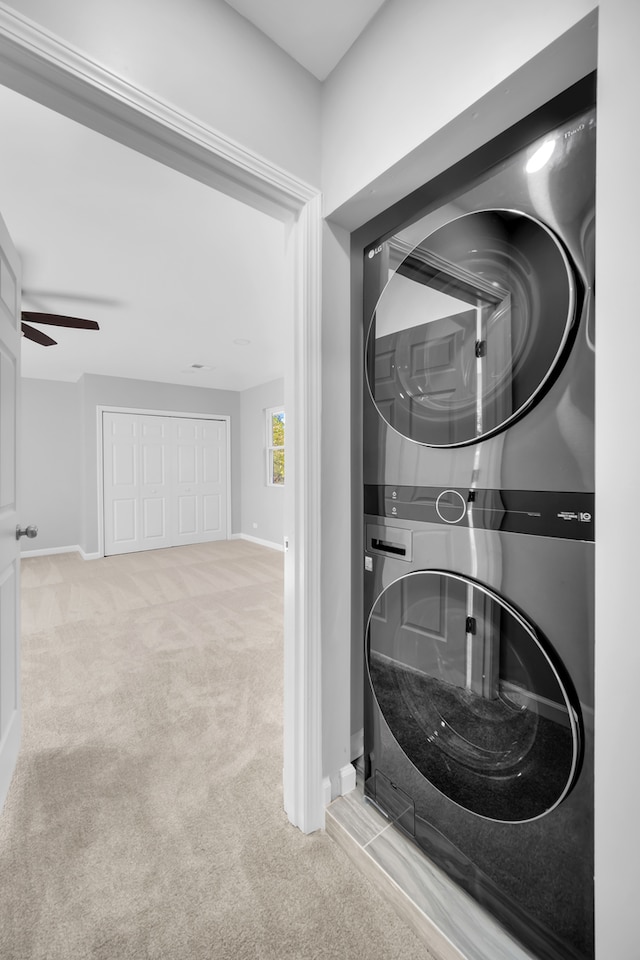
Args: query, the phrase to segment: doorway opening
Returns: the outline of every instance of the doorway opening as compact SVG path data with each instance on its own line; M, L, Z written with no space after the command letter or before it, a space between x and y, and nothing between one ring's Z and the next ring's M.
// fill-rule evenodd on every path
M289 547L285 557L284 803L290 821L308 833L324 824L321 759L319 582L320 556L320 193L262 160L215 133L195 124L164 103L158 111L158 101L93 63L79 68L77 55L50 35L45 36L7 9L0 24L0 82L22 94L180 172L269 214L287 225L286 268L291 327L285 366L285 406L288 412L287 482L285 524Z

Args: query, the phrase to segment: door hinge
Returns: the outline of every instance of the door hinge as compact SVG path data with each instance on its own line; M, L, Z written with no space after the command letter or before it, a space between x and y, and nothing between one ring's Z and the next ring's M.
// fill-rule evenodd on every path
M466 619L466 634L476 635L476 618L469 616Z
M486 356L487 340L477 340L475 343L475 354L476 358L482 358Z

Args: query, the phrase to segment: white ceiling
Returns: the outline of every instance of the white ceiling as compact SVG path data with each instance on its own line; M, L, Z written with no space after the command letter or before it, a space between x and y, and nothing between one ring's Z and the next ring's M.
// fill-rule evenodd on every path
M127 148L0 85L2 145L0 152L0 210L23 260L23 309L83 317L99 322L99 332L40 326L59 343L47 348L23 338L22 372L25 377L74 381L89 373L241 391L284 375L282 340L287 336L283 224ZM331 71L385 0L226 0L232 6L321 80Z
M283 376L282 340L285 335L284 229L281 223L1 86L0 111L3 144L0 153L0 210L23 261L23 309L51 312L97 320L100 332L39 327L58 341L58 346L44 347L22 338L22 376L75 381L83 372L239 390ZM193 362L214 369L193 371ZM237 339L250 340L249 345L237 345Z
M386 0L305 0L225 0L228 4L256 26L286 52L320 80L325 80Z

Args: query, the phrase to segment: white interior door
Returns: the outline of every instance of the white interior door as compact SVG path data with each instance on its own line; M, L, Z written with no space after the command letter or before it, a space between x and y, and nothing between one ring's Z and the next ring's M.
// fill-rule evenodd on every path
M105 412L103 418L104 523L105 533L105 554L110 555L163 547L171 545L167 521L169 488L167 466L170 456L166 425L158 418L122 413L117 414Z
M19 639L20 626L19 613L19 574L20 552L16 531L19 520L17 506L17 477L18 407L20 364L20 273L19 262L4 223L0 217L0 810L4 804L16 763L20 740Z
M103 486L105 554L109 555L227 538L227 421L105 411L103 415Z
M139 481L137 489L137 501L140 519L139 526L139 549L152 549L171 545L171 513L173 450L175 442L174 431L171 424L165 418L150 416L138 416L137 423L139 440L138 445Z
M226 421L176 418L177 439L176 482L177 513L173 538L175 544L227 539L226 509L227 446Z

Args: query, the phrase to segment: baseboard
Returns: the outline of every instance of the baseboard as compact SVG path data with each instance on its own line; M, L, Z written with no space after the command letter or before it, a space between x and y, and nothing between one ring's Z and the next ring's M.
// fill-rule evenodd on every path
M345 764L333 778L333 783L331 777L327 776L322 780L323 800L325 807L338 797L346 795L356 788L356 772L355 767L351 764Z
M331 781L330 777L325 777L322 782L323 796L323 801L325 807L329 805L332 801L332 792Z
M100 552L92 552L88 553L84 551L81 547L77 547L78 551L81 555L83 560L91 560L100 559L104 558L104 554Z
M81 552L79 545L68 545L70 546L53 547L30 550L21 550L21 558L26 558L76 552Z
M339 792L342 797L356 788L356 768L350 763L341 768L339 772Z
M279 543L258 538L244 533L237 533L231 535L230 539L241 539L263 546L283 552L284 552L284 544Z
M55 555L76 552L80 554L83 560L90 560L102 558L103 554L99 552L88 553L83 550L78 544L65 546L44 548L32 550L25 550L21 551L21 558L28 558Z
M66 546L45 548L33 550L25 550L21 551L21 557L25 558L52 555L65 553L78 552L82 556L83 560L88 560L101 559L104 555L100 552L85 552L82 547L76 544ZM243 533L233 534L228 538L232 540L241 539L282 552L284 551L284 544L257 538Z

